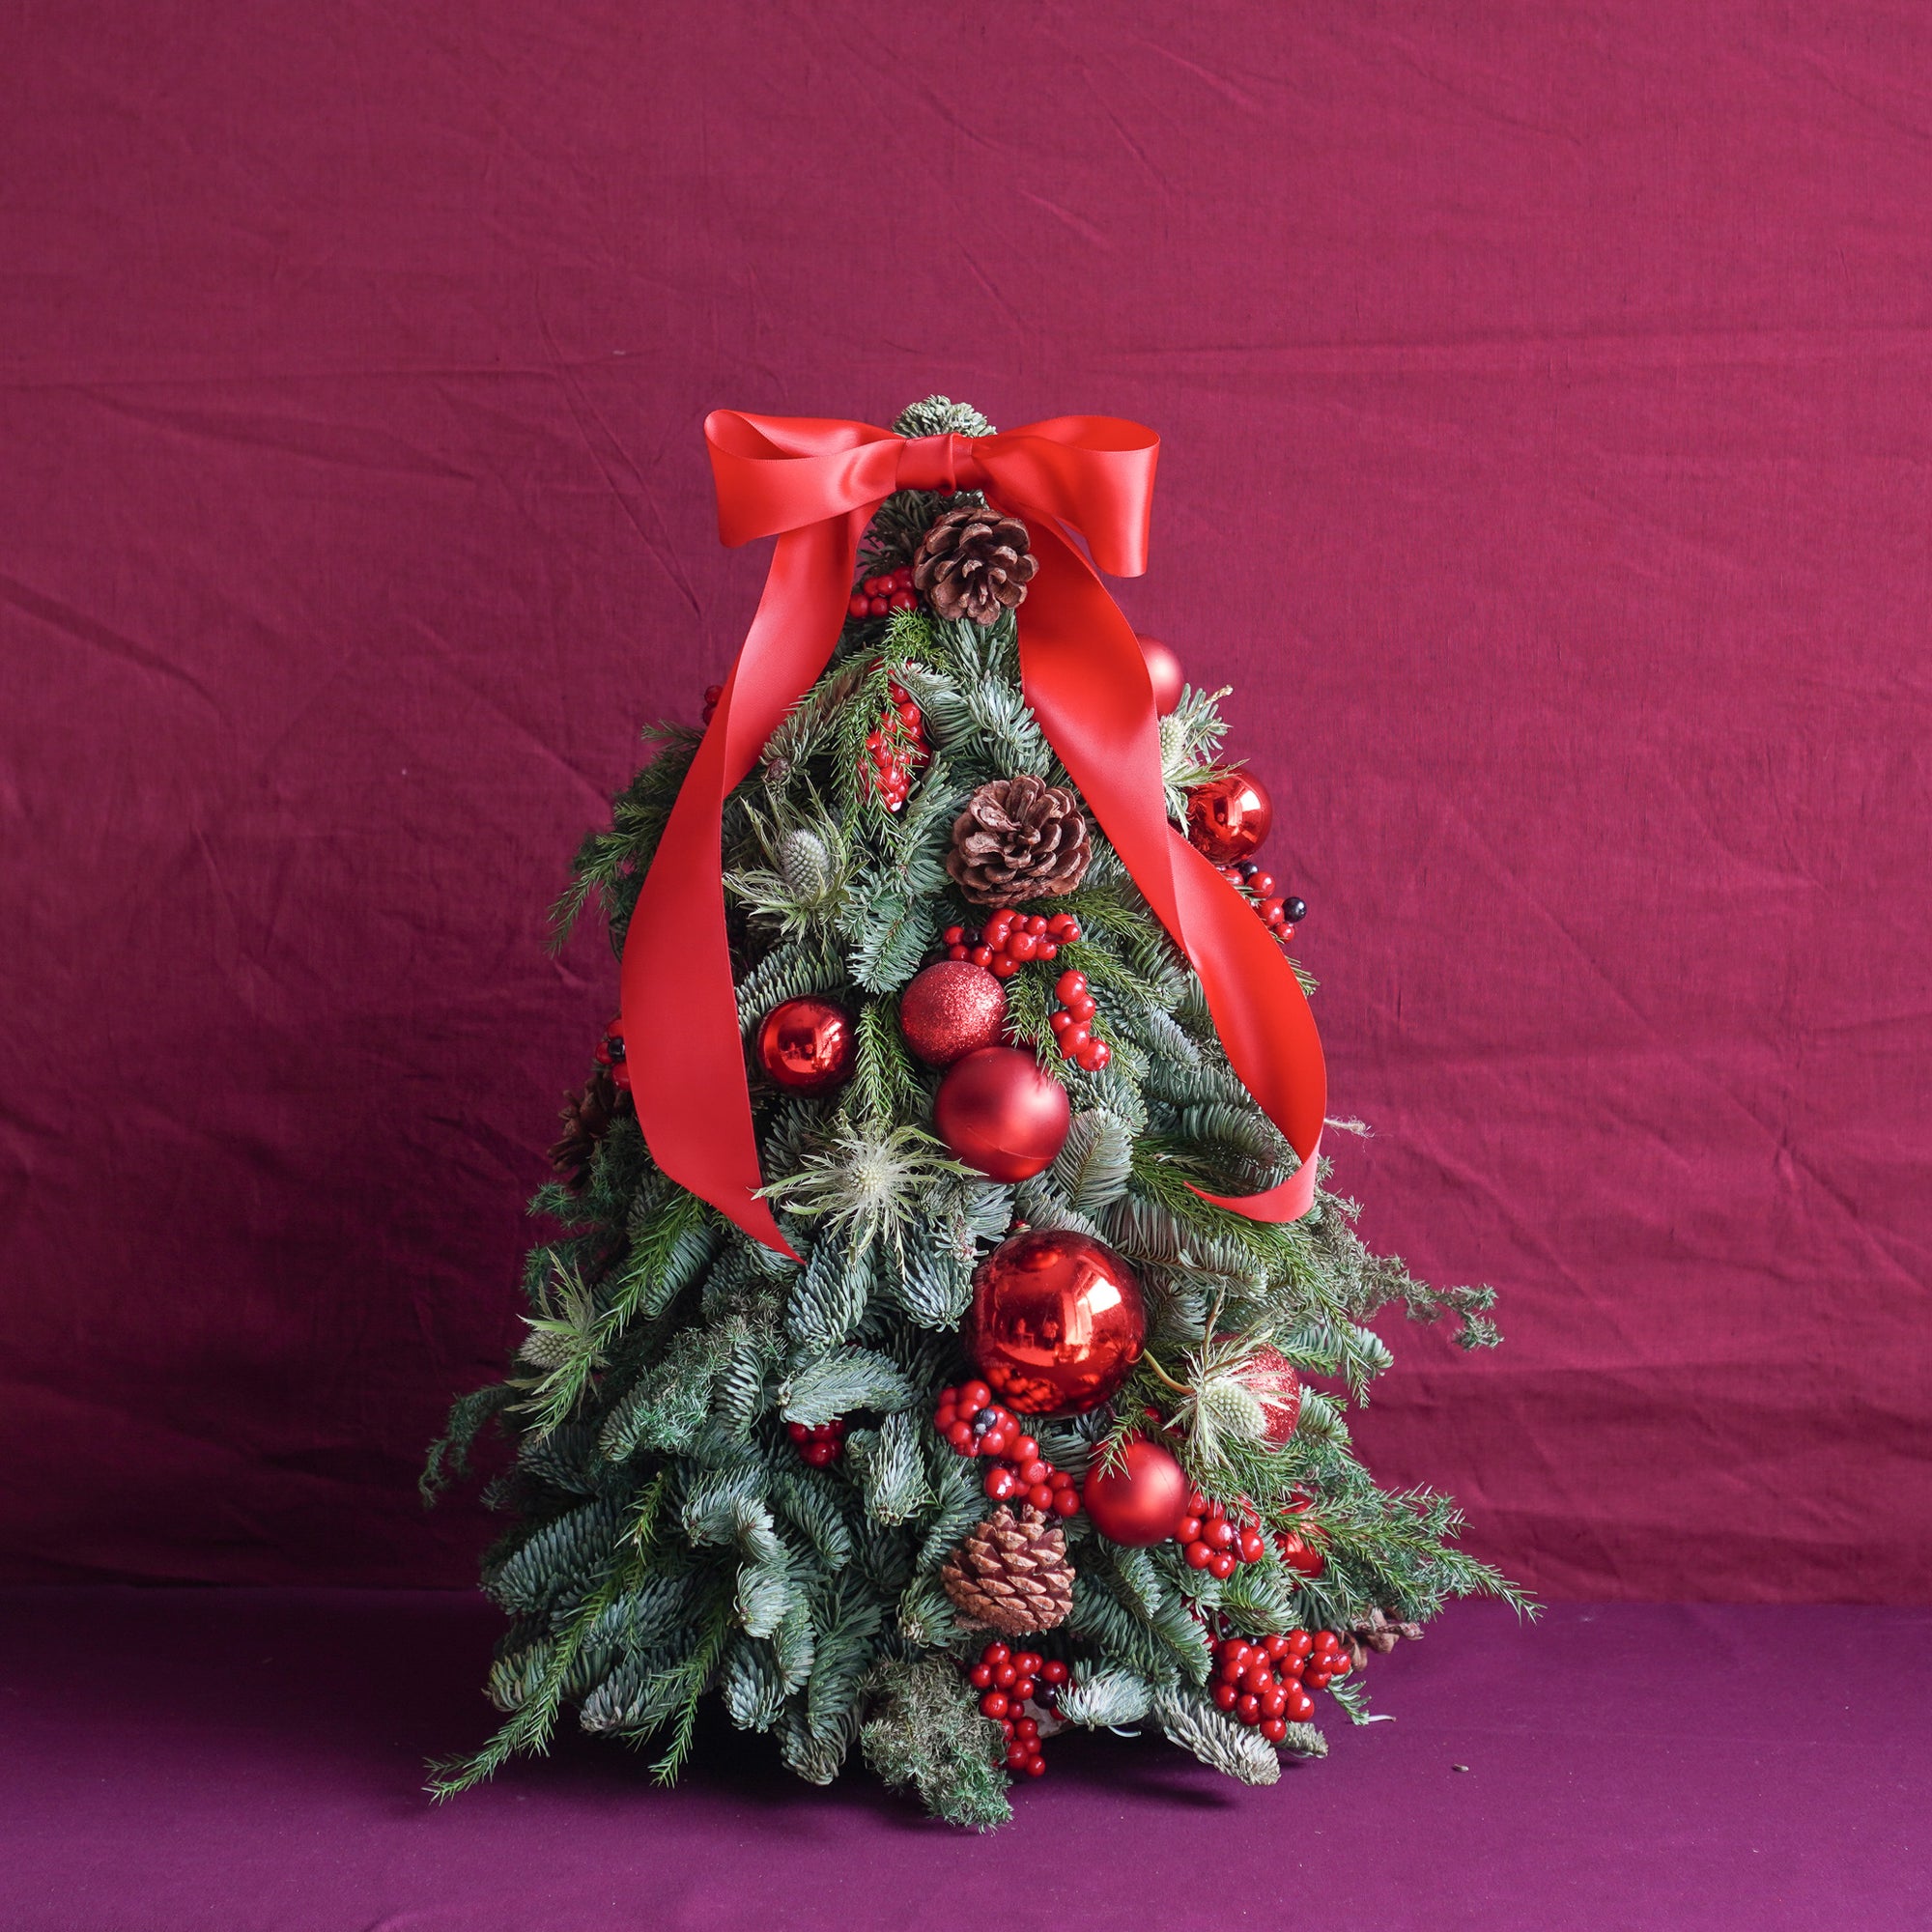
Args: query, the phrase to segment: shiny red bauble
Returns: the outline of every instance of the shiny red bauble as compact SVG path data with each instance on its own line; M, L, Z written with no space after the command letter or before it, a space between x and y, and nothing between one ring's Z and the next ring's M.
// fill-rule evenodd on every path
M942 1140L954 1157L1000 1182L1012 1183L1042 1172L1055 1158L1066 1137L1071 1113L1065 1088L1041 1067L1032 1052L991 1045L969 1054L954 1064L943 1078L934 1102L934 1122Z
M1136 635L1152 684L1154 706L1157 715L1165 716L1173 712L1178 704L1185 682L1184 671L1177 655L1163 641L1144 634Z
M1187 836L1190 842L1216 866L1228 866L1247 858L1264 841L1272 823L1273 807L1265 789L1252 773L1239 768L1188 792Z
M978 1265L962 1338L969 1357L1003 1405L1020 1413L1080 1412L1109 1398L1125 1381L1144 1346L1147 1323L1142 1288L1129 1264L1100 1241L1070 1231L1036 1230L1009 1236Z
M1236 1379L1260 1402L1265 1420L1263 1438L1276 1447L1285 1445L1293 1434L1301 1407L1302 1384L1296 1371L1277 1350L1265 1346L1256 1350L1234 1371Z
M790 1092L810 1094L828 1092L851 1077L856 1051L855 1029L850 1015L836 1004L813 996L788 1000L773 1009L761 1024L755 1044L760 1065L775 1083Z
M1083 1487L1082 1503L1097 1530L1113 1542L1137 1548L1168 1541L1186 1512L1191 1484L1179 1463L1167 1449L1143 1437L1126 1445L1124 1467L1104 1473L1097 1459Z
M1008 1001L1002 981L990 971L969 961L948 959L925 967L905 988L899 1000L899 1023L905 1042L916 1057L930 1065L947 1067L970 1053L1000 1043Z
M1281 1531L1274 1538L1277 1552L1283 1564L1311 1578L1320 1577L1325 1568L1325 1557L1316 1535L1305 1535L1298 1531Z

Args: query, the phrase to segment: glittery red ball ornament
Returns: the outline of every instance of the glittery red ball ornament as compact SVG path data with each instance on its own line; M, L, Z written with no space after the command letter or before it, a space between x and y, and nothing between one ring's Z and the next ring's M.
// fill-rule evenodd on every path
M923 1062L935 1066L949 1066L968 1054L999 1043L1008 1008L1005 987L991 972L967 960L943 960L923 969L904 989L899 1002L899 1025L908 1047Z
M934 1122L942 1140L956 1158L998 1181L1011 1183L1037 1174L1051 1163L1066 1137L1070 1115L1065 1090L1040 1066L1033 1052L990 1045L969 1054L954 1064L942 1080L934 1103Z
M1277 1350L1265 1346L1259 1349L1235 1370L1235 1378L1259 1400L1266 1419L1263 1437L1273 1446L1285 1445L1293 1434L1301 1406L1302 1385L1296 1371Z
M1103 1471L1097 1458L1083 1486L1082 1502L1096 1529L1113 1542L1133 1547L1150 1546L1170 1540L1187 1510L1190 1484L1180 1464L1166 1448L1144 1438L1137 1438L1126 1445L1124 1467L1111 1472Z
M1145 1306L1139 1280L1123 1258L1093 1237L1067 1231L1035 1230L1010 1236L980 1263L973 1277L974 1294L961 1334L967 1353L1001 1404L1020 1413L1079 1412L1094 1407L1123 1384L1147 1338Z
M1151 677L1156 713L1163 716L1170 714L1178 705L1185 680L1184 672L1177 655L1161 640L1144 634L1137 634L1137 639Z
M1188 794L1187 836L1190 842L1216 866L1232 865L1250 856L1264 842L1271 826L1273 810L1267 791L1251 772L1239 768L1196 788Z
M757 1034L757 1054L764 1070L778 1085L797 1094L822 1094L840 1085L851 1075L855 1055L855 1031L850 1015L837 1004L811 996L783 1002L767 1015Z

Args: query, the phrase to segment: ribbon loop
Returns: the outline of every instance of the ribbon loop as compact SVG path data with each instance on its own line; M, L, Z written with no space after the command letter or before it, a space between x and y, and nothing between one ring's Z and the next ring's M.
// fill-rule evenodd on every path
M661 1170L773 1249L792 1253L764 1202L724 917L720 843L724 803L788 709L820 675L841 633L862 534L873 512L894 490L984 490L992 502L1028 525L1039 565L1018 615L1022 690L1042 729L1140 891L1197 971L1231 1065L1301 1160L1292 1179L1258 1196L1207 1198L1259 1220L1293 1220L1312 1203L1326 1080L1314 1021L1287 957L1242 897L1166 820L1158 722L1136 637L1094 571L1132 576L1145 570L1157 437L1125 419L1070 415L979 439L950 434L908 440L863 423L715 411L705 424L724 544L778 536L764 595L645 875L624 942L620 1002L627 1038L658 1042L652 1074L633 1068L633 1095L645 1140Z

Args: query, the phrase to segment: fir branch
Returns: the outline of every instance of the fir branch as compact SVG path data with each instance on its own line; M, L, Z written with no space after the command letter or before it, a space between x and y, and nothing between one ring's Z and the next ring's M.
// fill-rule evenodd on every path
M842 962L823 945L788 939L777 945L740 978L736 991L740 1031L748 1037L776 1006L796 998L840 993L846 984Z
M549 1747L564 1686L587 1632L637 1573L629 1563L611 1568L565 1619L532 1681L520 1689L523 1700L508 1720L473 1756L434 1762L428 1791L440 1802L488 1779L512 1755L522 1750L542 1754Z
M878 1432L855 1432L847 1436L847 1456L859 1473L867 1515L877 1523L892 1525L908 1520L932 1500L924 1480L920 1441L921 1422L910 1412L902 1411L884 1417Z
M1070 1205L1087 1214L1098 1213L1123 1193L1132 1171L1132 1138L1125 1124L1101 1109L1093 1109L1075 1116L1069 1123L1067 1135L1049 1171L1056 1185Z
M1251 1785L1266 1785L1279 1781L1280 1762L1273 1747L1259 1733L1229 1719L1198 1690L1166 1690L1155 1699L1154 1715L1168 1737L1209 1766Z
M611 829L587 836L572 864L570 882L551 911L552 949L560 951L584 908L595 902L611 918L613 943L621 944L621 920L652 857L702 734L683 725L659 724L644 734L660 748L613 801Z
M923 1095L898 1026L896 996L867 1002L861 1011L856 1028L854 1066L848 1103L865 1128L874 1133L885 1132L897 1118L916 1110Z
M670 1745L652 1767L653 1777L662 1785L673 1783L687 1761L695 1737L699 1699L712 1681L732 1630L730 1606L719 1601L700 1624L697 1638L685 1662L669 1674L669 1690L678 1701Z
M717 1215L697 1197L680 1188L666 1201L644 1209L632 1223L628 1254L612 1276L609 1300L599 1323L599 1345L608 1350L615 1344L637 1315L651 1321L663 1315L683 1290L698 1278L722 1240Z
M479 1434L515 1400L519 1390L508 1381L485 1386L458 1398L451 1406L443 1434L430 1446L417 1487L425 1507L432 1506L443 1489L469 1473L469 1455Z
M1155 1693L1153 1688L1128 1670L1112 1667L1081 1673L1060 1698L1056 1713L1065 1721L1090 1728L1119 1728L1142 1721L1152 1709Z
M795 1372L781 1389L781 1410L785 1419L814 1427L864 1407L888 1413L910 1407L919 1400L917 1392L888 1358L869 1350L843 1347L814 1359Z

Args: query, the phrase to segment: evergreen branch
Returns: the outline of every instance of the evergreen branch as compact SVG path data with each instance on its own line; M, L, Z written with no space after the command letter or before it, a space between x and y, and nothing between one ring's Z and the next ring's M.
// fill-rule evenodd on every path
M896 1119L917 1109L922 1094L897 1023L898 999L891 995L866 1004L859 1016L856 1031L854 1070L850 1090L850 1104L865 1127L875 1134L886 1131Z
M628 1562L610 1569L596 1587L580 1603L560 1628L537 1678L509 1720L472 1756L437 1761L431 1765L432 1778L427 1790L441 1802L491 1777L509 1757L522 1750L541 1754L548 1750L564 1686L585 1635L638 1571Z
M452 1405L443 1434L430 1446L417 1487L425 1507L431 1506L450 1482L469 1474L469 1454L481 1431L514 1402L518 1392L513 1383L501 1382L476 1389L457 1399Z

